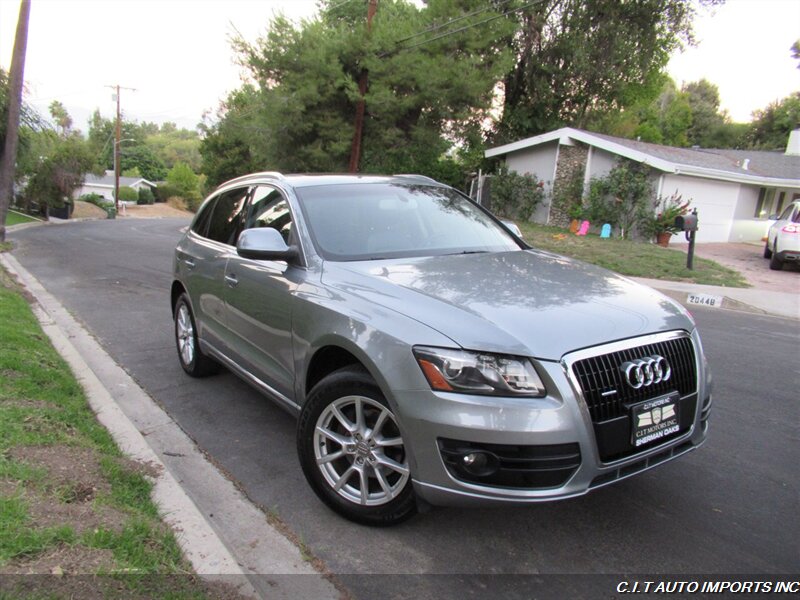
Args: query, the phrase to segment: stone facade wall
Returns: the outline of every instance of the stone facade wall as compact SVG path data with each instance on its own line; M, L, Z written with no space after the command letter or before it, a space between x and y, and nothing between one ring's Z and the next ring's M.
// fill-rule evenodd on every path
M569 226L571 220L568 214L572 199L565 196L564 191L575 177L583 178L588 157L588 146L576 143L574 146L560 145L555 177L552 190L552 202L548 224L563 227Z

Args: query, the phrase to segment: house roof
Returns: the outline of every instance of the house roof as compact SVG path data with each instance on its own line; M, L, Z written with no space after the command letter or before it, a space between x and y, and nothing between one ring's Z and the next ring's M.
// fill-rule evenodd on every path
M767 151L716 149L680 148L642 142L571 128L564 128L551 132L487 150L486 157L501 156L556 140L569 145L574 140L593 146L638 162L644 163L664 172L753 184L800 188L800 156Z
M106 171L101 177L91 173L87 173L84 180L84 185L93 185L99 187L109 187L113 188L115 184L114 171ZM127 177L120 176L119 181L120 186L127 186L131 187L141 182L142 182L154 188L159 186L145 178Z

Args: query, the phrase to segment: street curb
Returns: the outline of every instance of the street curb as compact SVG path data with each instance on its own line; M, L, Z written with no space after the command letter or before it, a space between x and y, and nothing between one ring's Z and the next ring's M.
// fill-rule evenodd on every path
M200 576L216 575L237 576L242 580L238 582L238 592L256 598L255 590L247 584L244 572L196 507L163 463L147 443L142 435L117 405L109 392L90 368L45 307L53 302L43 296L47 293L38 281L31 275L11 256L0 254L0 263L23 284L27 291L32 294L36 301L32 306L32 311L55 348L69 365L86 394L90 406L99 421L111 434L121 451L131 459L153 467L158 474L150 478L154 485L152 496L164 520L173 530L185 556Z
M762 290L755 288L734 288L660 280L633 277L632 280L653 289L666 296L675 300L688 309L707 308L720 308L726 310L742 312L758 315L796 320L800 320L800 296L790 292L778 292ZM694 303L690 304L688 300L690 295L699 296L713 296L720 301L714 307L706 307Z
M730 310L762 315L779 316L784 315L775 315L767 311L723 295L722 298L722 303L719 308ZM693 308L695 307L687 302L687 296L691 293L673 289L655 288L661 293L677 301L687 308Z
M304 561L299 549L268 523L265 515L246 498L202 453L166 412L107 354L100 345L44 287L8 253L2 253L0 262L23 285L36 301L32 308L43 329L61 356L67 361L85 392L90 405L98 420L111 434L123 453L132 459L153 466L158 473L153 479L153 498L165 523L171 527L184 554L197 574L206 579L220 581L234 586L241 595L256 598L338 598L340 594L328 580ZM254 577L255 575L300 575L306 577L274 578Z

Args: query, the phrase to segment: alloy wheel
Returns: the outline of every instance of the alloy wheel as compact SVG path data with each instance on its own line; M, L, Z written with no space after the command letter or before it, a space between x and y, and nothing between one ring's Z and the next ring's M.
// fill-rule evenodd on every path
M394 416L388 408L379 402L363 396L346 396L331 402L322 412L316 422L313 439L315 460L325 480L338 495L351 502L364 506L376 506L386 504L394 499L403 491L409 477L409 469L402 439Z

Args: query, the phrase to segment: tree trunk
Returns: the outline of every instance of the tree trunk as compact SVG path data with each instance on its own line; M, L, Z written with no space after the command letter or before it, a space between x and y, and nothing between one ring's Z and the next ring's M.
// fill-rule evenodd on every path
M30 0L21 0L20 9L9 76L8 111L8 120L4 147L0 156L0 242L5 242L5 226L9 207L13 196L14 180L21 109L28 27L30 11Z

